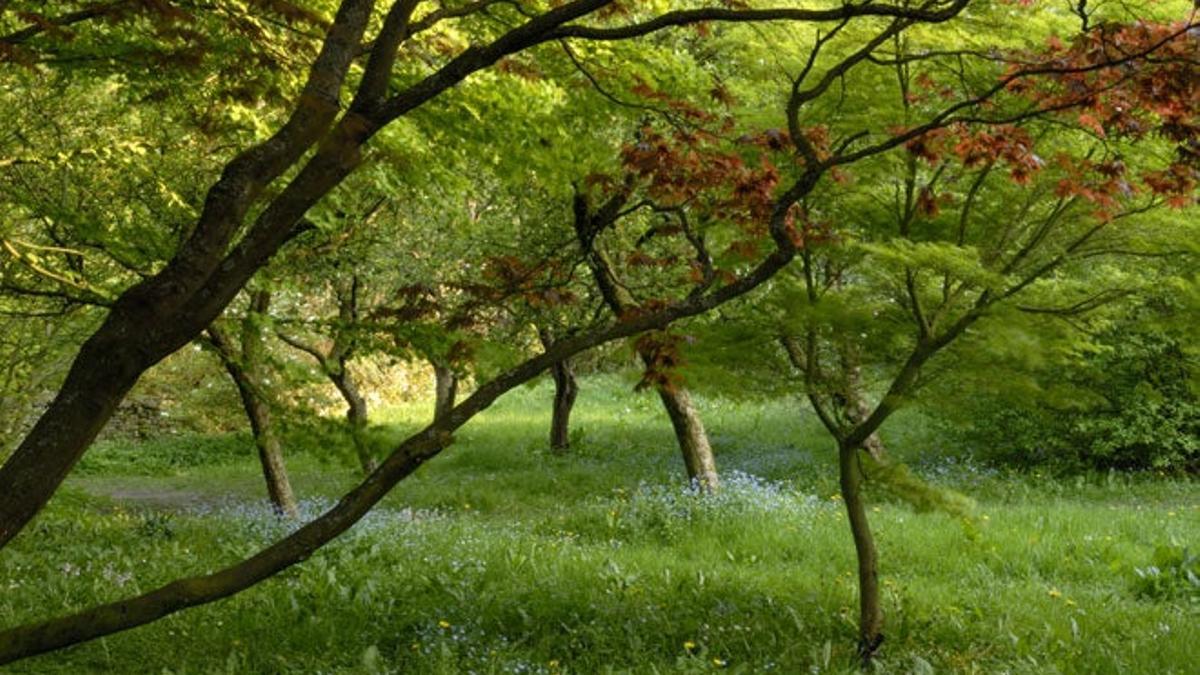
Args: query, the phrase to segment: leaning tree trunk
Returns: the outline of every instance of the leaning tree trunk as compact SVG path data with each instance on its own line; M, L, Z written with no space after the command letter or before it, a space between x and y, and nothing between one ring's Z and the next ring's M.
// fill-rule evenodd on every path
M714 455L704 427L687 390L683 387L660 385L657 391L672 423L675 435L683 457L689 480L704 492L713 492L719 487L719 480Z
M352 375L348 372L343 364L338 371L330 373L330 377L347 404L347 420L350 426L352 438L357 456L364 474L368 474L374 471L377 466L377 462L371 452L371 448L366 435L368 420L368 410L366 401L359 391Z
M295 498L283 460L281 444L272 419L270 404L257 393L253 384L248 381L245 373L235 374L238 367L226 367L235 382L251 427L272 507L278 514L292 518L298 517L298 510Z
M9 542L40 510L98 434L146 367L143 357L126 341L125 326L114 320L109 321L84 343L57 395L17 448L0 469L0 549Z
M570 447L570 418L578 393L578 386L570 360L564 360L557 363L552 367L551 372L555 385L555 391L550 434L550 447L554 452L565 452Z
M263 341L261 318L267 310L270 302L270 292L259 290L252 293L250 306L241 326L241 351L237 353L229 336L215 324L208 329L210 340L217 350L225 368L236 386L252 430L270 500L277 513L289 517L298 517L298 508L283 459L281 445L272 416L271 403L268 399L265 387Z
M859 644L859 654L865 665L869 663L883 641L883 615L879 591L877 564L877 553L871 531L861 490L863 477L857 454L859 448L843 445L839 450L839 463L841 494L847 511L858 562L858 576L860 599Z
M671 420L689 479L704 492L714 492L720 487L715 459L703 425L686 389L680 385L657 384L656 388ZM590 213L586 198L577 193L574 204L574 226L580 246L586 256L587 263L603 299L613 313L619 317L629 315L640 307L627 287L622 284L606 254L597 244L596 237L599 232L613 223L600 213ZM653 363L655 357L647 350L639 350L639 355L647 366Z
M434 418L435 422L442 420L453 408L457 395L458 378L452 369L443 363L433 362L435 377L435 399Z

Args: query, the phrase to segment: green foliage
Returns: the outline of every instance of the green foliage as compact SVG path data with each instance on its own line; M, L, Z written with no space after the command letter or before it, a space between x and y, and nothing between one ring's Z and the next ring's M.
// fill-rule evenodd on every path
M1151 305L1132 313L1095 337L1084 359L1055 365L1042 371L1037 380L1056 383L1054 387L1039 388L1022 395L1003 391L959 404L969 419L963 437L983 456L1022 466L1046 464L1067 468L1189 470L1200 468L1200 391L1195 386L1200 370L1192 329L1178 330L1163 327L1154 320L1164 311Z
M254 441L247 433L230 433L221 435L188 434L177 436L164 436L140 442L128 439L100 441L89 452L80 463L78 470L82 475L99 475L115 473L140 476L173 475L189 469L222 465L247 459L254 455Z
M1147 598L1159 600L1183 599L1195 604L1200 604L1200 554L1195 553L1184 547L1176 544L1156 546L1151 565L1134 569L1136 581L1134 586L1138 594Z
M670 428L653 396L633 394L619 378L585 378L575 428L587 429L583 446L560 458L543 448L551 394L548 385L515 391L459 434L456 444L400 486L376 512L311 559L245 594L91 644L11 665L11 673L320 672L344 673L855 672L853 550L831 472L835 457L818 424L789 401L743 403L696 397L729 478L727 494L706 501L681 482ZM886 437L896 456L912 459L913 473L978 495L978 538L966 540L957 519L888 501L871 508L879 539L888 639L879 664L883 672L1185 673L1200 656L1200 625L1182 595L1144 595L1132 581L1163 540L1194 541L1199 535L1194 482L1116 477L1065 483L919 458L914 434L927 423L909 415L904 434ZM248 555L293 527L276 519L263 501L254 458L244 455L179 469L176 476L137 476L113 462L72 480L33 527L0 556L0 616L8 625L120 597ZM328 506L355 471L330 469L289 445L290 468L307 517ZM398 435L428 419L427 401L383 412ZM163 441L133 446L147 466L165 466L186 446ZM144 497L151 490L193 495L183 503Z
M863 453L859 454L864 473L871 482L871 487L896 497L920 512L939 511L968 521L974 516L975 504L971 499L956 491L934 485L919 477L906 463L895 461L878 461Z

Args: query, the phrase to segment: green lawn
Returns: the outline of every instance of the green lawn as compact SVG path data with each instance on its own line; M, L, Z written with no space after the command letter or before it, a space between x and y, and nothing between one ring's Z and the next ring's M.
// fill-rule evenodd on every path
M687 493L667 421L652 396L635 394L614 378L585 379L576 416L577 447L565 458L545 451L550 392L547 386L514 392L463 430L454 446L404 483L365 521L311 560L239 596L77 648L17 663L3 672L351 673L781 672L842 672L853 669L855 603L852 545L838 500L831 447L811 418L792 402L700 401L726 481L720 496L703 499ZM977 498L974 522L914 510L880 496L873 507L885 588L887 639L878 665L883 672L1195 673L1200 662L1200 594L1185 581L1148 583L1134 571L1152 565L1158 547L1200 545L1200 484L1161 477L1094 476L1053 481L1045 476L1003 474L959 460L939 459L938 442L915 416L897 417L884 439L922 474ZM244 435L97 446L36 523L0 556L0 626L46 618L152 588L181 574L204 572L246 556L286 530L261 503L261 479ZM288 457L295 485L311 515L355 479L350 464L309 442ZM416 427L428 412L426 404L388 412L381 437Z

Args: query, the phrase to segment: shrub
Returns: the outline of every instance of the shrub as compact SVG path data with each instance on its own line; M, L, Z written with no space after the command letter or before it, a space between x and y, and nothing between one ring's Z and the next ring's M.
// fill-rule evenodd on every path
M1084 362L1052 369L1041 378L1055 394L1036 397L997 396L980 397L966 403L968 424L958 432L980 456L1003 463L1023 466L1052 465L1067 469L1200 471L1200 399L1194 383L1200 378L1200 364L1195 354L1189 352L1186 337L1154 329L1152 324L1141 324L1136 315L1098 336L1094 354Z

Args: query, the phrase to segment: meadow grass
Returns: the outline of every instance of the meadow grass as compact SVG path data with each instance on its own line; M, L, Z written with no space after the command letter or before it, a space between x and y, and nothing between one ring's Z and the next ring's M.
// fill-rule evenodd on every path
M352 673L853 672L856 615L853 552L836 488L831 442L795 401L699 400L725 479L718 497L699 497L687 489L668 423L653 396L632 393L625 381L603 376L585 380L574 422L576 446L564 457L546 451L550 391L546 385L514 392L459 433L455 445L400 485L365 521L306 562L232 599L183 612L149 626L7 667L13 673ZM1191 673L1200 665L1200 593L1185 580L1143 579L1157 556L1200 544L1200 487L1193 481L1154 476L1093 475L1066 478L987 469L946 449L915 413L896 418L884 439L921 474L975 497L974 519L919 512L882 494L873 495L872 515L882 558L887 640L876 668L882 672ZM207 572L253 552L294 527L271 516L246 435L103 444L94 449L34 526L0 555L0 626L46 618L152 588L181 574ZM293 441L287 460L306 516L315 515L355 479L348 452L326 434ZM427 402L381 413L377 439L383 446L425 423Z

